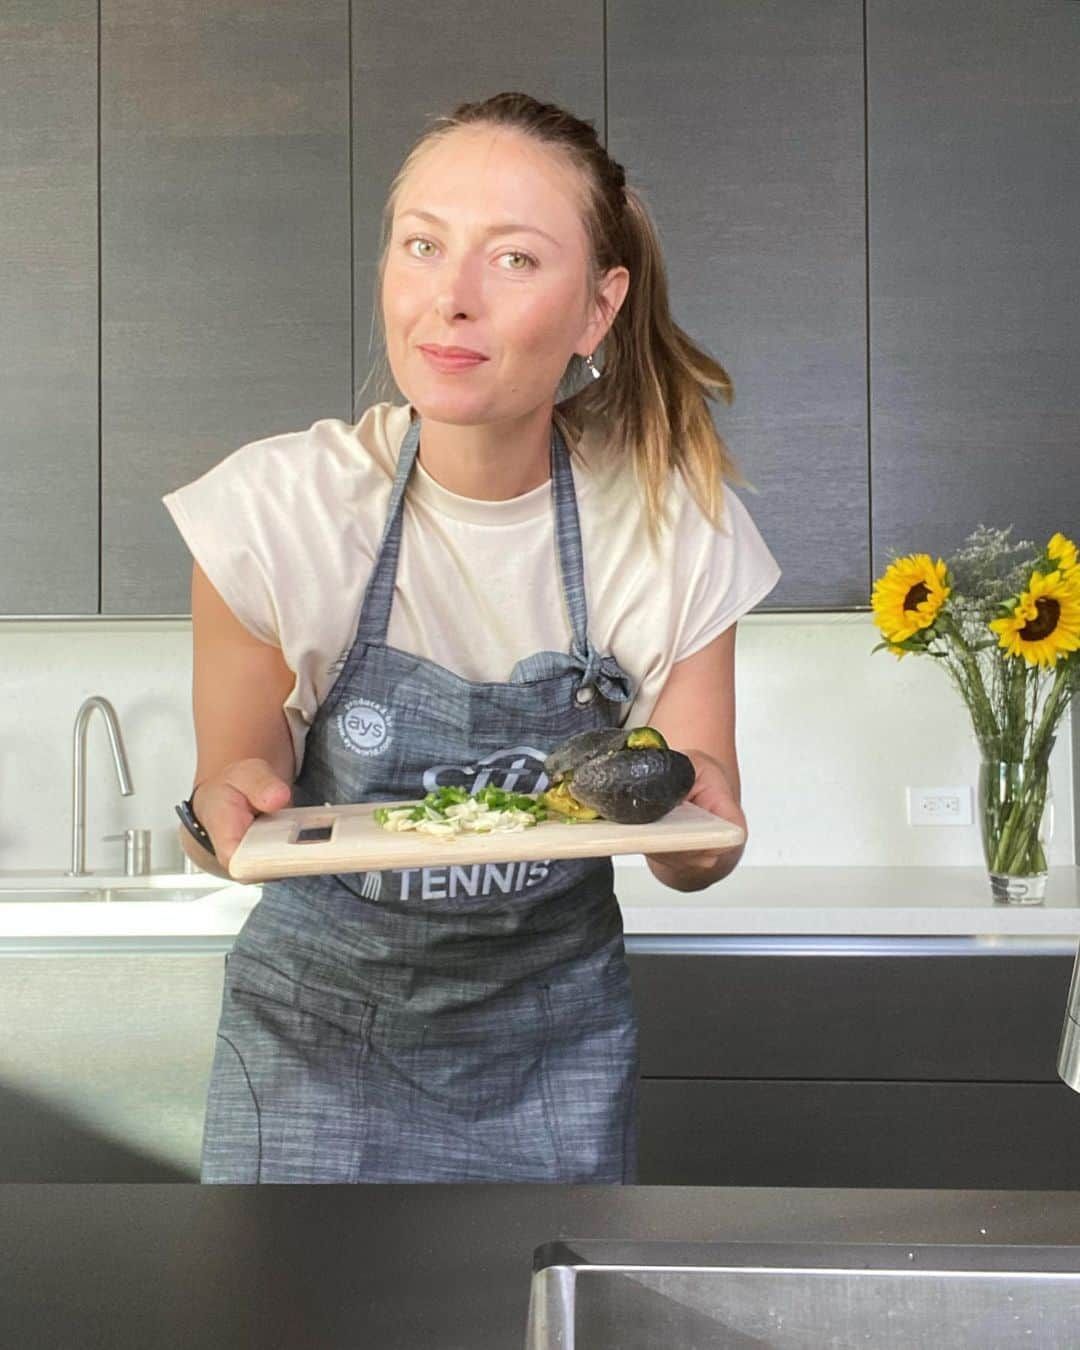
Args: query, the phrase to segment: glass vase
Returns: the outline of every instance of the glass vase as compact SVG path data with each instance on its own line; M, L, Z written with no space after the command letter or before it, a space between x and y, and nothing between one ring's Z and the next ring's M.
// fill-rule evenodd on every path
M1043 902L1048 872L1048 857L1054 822L1053 796L1049 773L1049 758L1055 739L1050 738L1047 748L1038 760L1009 761L983 758L980 764L978 778L978 802L984 856L995 901L1010 904L1037 904Z

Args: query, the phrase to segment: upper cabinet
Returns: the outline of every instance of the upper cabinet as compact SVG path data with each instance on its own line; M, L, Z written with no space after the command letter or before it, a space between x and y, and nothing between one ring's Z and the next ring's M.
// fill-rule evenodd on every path
M1080 528L1080 3L1060 0L681 0L676 8L638 0L344 4L339 0L206 0L166 10L149 0L13 0L0 14L0 122L3 403L0 612L7 614L188 614L191 558L160 499L245 443L335 416L351 421L374 397L377 263L383 210L394 174L417 135L458 102L520 88L589 118L644 197L659 230L675 321L728 369L736 401L709 404L716 426L752 485L740 493L785 573L762 608L868 608L872 581L896 551L948 552L979 522L1016 525L1018 539Z
M97 8L86 0L6 0L0 8L0 496L0 613L11 615L94 614L98 609L98 419Z
M191 557L159 498L197 476L244 442L306 427L320 417L354 418L352 390L364 385L374 358L376 273L381 217L393 174L426 121L460 101L520 87L599 116L603 103L602 4L549 0L524 10L498 1L447 4L343 5L336 0L286 4L242 0L187 6L163 24L159 5L142 2L104 5L102 20L102 411L103 613L189 613Z
M863 42L862 0L756 0L755 4L684 0L674 9L644 0L608 0L608 147L640 188L657 224L668 270L672 311L677 323L719 360L733 380L735 402L710 404L714 424L757 492L737 488L784 572L761 608L843 608L868 604L868 519Z
M159 498L200 474L244 442L304 427L322 416L347 416L350 405L349 8L335 0L285 4L261 0L220 0L164 8L154 0L103 0L101 19L102 614L190 613L191 556Z
M382 216L394 177L414 141L435 118L465 101L481 101L503 91L524 91L538 99L556 103L595 123L602 136L604 100L604 0L538 0L526 6L499 0L445 0L436 6L416 0L385 4L352 4L354 298L354 386L358 392L367 384L360 409L375 401L369 375L375 362L378 334L376 285Z
M1027 538L1042 546L1055 528L1074 535L1080 526L1080 4L1066 0L867 0L871 436L874 570L879 573L896 553L927 552L936 557L954 549L977 525L1014 526L1013 542Z

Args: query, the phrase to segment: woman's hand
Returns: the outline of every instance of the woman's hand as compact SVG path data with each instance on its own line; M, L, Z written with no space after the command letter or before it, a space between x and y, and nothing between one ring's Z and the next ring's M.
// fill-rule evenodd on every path
M681 891L700 890L729 874L736 866L747 843L745 839L740 843L718 850L714 849L644 855L649 868L664 884ZM747 830L747 821L724 769L720 762L702 750L682 750L691 761L695 770L695 781L686 800Z
M257 815L276 811L289 805L292 798L292 787L280 777L264 758L248 758L231 763L217 774L200 782L191 797L193 809L213 842L217 860L225 869L248 828Z

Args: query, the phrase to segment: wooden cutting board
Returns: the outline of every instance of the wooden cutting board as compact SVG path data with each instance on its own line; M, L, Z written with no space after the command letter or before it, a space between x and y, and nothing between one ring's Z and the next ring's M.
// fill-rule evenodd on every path
M387 831L372 819L377 805L408 805L401 801L386 803L371 802L330 807L293 807L257 816L229 860L228 871L236 881L249 883L295 875L379 870L411 867L519 861L725 848L740 845L746 837L742 827L685 801L653 824L625 825L601 819L571 824L549 819L522 831L449 836Z

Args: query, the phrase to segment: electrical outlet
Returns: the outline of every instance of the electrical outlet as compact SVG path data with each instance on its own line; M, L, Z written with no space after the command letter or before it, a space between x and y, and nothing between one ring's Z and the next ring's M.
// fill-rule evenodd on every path
M970 785L959 786L907 788L907 823L914 825L969 825L973 824L972 801L972 789Z

